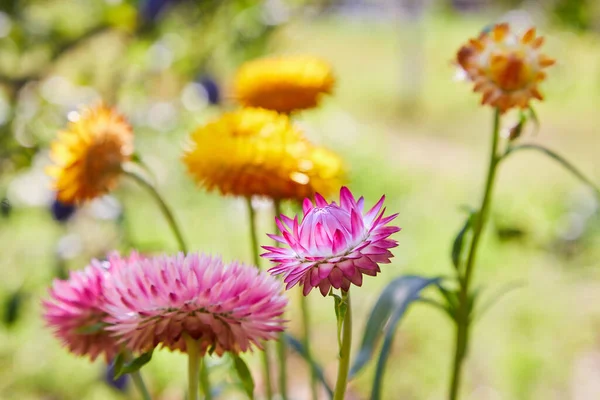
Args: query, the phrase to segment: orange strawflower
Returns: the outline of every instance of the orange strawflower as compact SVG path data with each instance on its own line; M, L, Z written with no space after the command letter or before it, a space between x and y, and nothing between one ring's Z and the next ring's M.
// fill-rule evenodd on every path
M531 98L544 100L538 88L538 84L546 78L545 69L556 62L539 51L545 39L536 35L535 28L531 28L520 36L511 30L507 23L495 25L489 32L484 32L477 39L472 39L465 45L461 47L457 54L457 61L469 78L475 83L474 91L483 93L482 103L497 107L502 113L514 107L527 108Z
M134 137L132 129L126 119L113 108L101 104L97 106L84 109L69 125L65 131L59 132L58 137L51 145L50 156L54 164L47 168L47 172L54 180L53 186L57 193L58 200L67 204L80 203L101 196L114 188L122 171L122 164L131 159L134 148L133 141Z

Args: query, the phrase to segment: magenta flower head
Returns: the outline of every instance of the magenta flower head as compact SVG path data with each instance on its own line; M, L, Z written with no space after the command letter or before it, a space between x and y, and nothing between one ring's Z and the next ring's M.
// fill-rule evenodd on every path
M237 353L251 350L251 344L262 349L262 341L276 338L276 334L284 329L282 315L287 302L281 285L274 277L253 267L237 263L224 264L220 258L201 254L180 254L173 256L159 256L131 262L127 267L114 270L106 284L106 306L108 327L125 347L136 353L147 352L159 345L168 349L186 351L186 335L197 341L202 355L209 351L221 355L225 352Z
M109 256L108 261L102 262L94 259L84 270L71 272L67 280L55 280L49 292L49 299L43 300L44 316L48 326L54 329L54 333L73 354L90 356L92 361L102 354L108 362L118 353L118 346L116 341L106 327L105 319L107 315L104 309L105 296L104 283L112 270L119 267L125 261L135 260L140 258L137 253L132 253L129 259L123 260L115 254Z
M399 227L386 225L398 215L384 216L383 204L385 196L370 210L364 214L364 197L359 198L357 202L348 188L342 187L340 194L340 206L334 202L329 203L319 194L315 195L316 208L308 198L303 203L303 220L299 222L297 215L293 220L283 214L276 221L283 236L267 235L273 239L288 246L288 248L264 246L268 252L262 255L278 265L268 270L275 275L283 274L287 290L299 283L303 286L303 292L306 296L313 288L318 286L323 296L327 295L331 287L348 291L351 284L362 286L363 275L376 276L380 269L378 264L389 263L393 254L388 250L397 246L397 242L387 238L392 234L399 231Z

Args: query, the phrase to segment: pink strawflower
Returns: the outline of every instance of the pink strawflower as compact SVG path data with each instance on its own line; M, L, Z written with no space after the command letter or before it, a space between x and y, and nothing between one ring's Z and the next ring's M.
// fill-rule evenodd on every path
M262 349L262 341L276 338L276 333L284 330L282 315L287 302L281 285L274 277L253 267L237 263L224 264L220 258L204 255L181 253L175 256L160 256L136 261L123 268L115 269L106 283L106 311L110 315L106 320L111 326L107 328L112 331L122 344L132 351L138 353L149 351L159 345L174 350L186 351L185 334L198 341L202 354L210 350L221 356L226 351L237 353L250 350L252 344Z
M55 336L74 354L90 357L93 362L102 353L108 362L117 354L118 348L116 342L105 328L104 319L107 314L103 311L104 299L103 283L108 273L108 264L95 260L83 270L71 272L68 280L54 280L52 287L49 291L50 297L42 302L44 310L44 317L49 327L53 328Z
M267 235L273 239L290 247L284 248L263 246L269 252L262 255L278 265L268 270L275 275L283 274L287 290L299 283L303 286L303 292L306 296L313 288L318 286L323 296L327 295L331 287L348 291L351 284L362 286L363 274L375 276L380 272L379 263L389 263L393 254L388 250L397 246L397 242L387 238L392 234L399 231L399 227L387 226L398 214L385 217L382 208L385 196L367 213L363 213L364 201L362 196L357 202L348 188L343 187L340 192L340 205L329 203L319 194L315 195L316 208L308 198L303 203L303 218L300 224L297 215L293 220L283 214L275 221L283 236Z

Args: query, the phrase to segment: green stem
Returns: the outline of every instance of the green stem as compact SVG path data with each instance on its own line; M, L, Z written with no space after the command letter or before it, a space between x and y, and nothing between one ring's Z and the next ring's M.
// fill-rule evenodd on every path
M186 347L188 358L188 395L187 400L199 400L199 371L201 360L199 343L188 335L185 335Z
M452 376L451 378L449 400L455 400L458 398L462 368L468 347L469 334L471 318L470 317L470 285L472 278L478 248L483 230L488 216L496 173L498 163L501 157L498 156L498 151L500 120L500 113L497 108L494 113L492 140L489 165L486 181L484 193L476 220L473 229L472 239L466 263L464 274L459 280L460 282L459 303L456 318L457 329L455 347L455 351Z
M200 384L206 400L212 400L212 391L209 379L208 372L208 368L206 362L207 356L200 358Z
M251 197L247 197L246 200L249 216L250 236L252 251L253 261L256 267L260 269L260 261L258 240L256 230L256 218L255 211L252 205ZM268 343L264 343L264 350L262 353L262 360L265 383L266 400L271 400L273 396L270 362Z
M600 196L600 188L592 180L587 177L571 163L557 153L540 145L534 144L524 144L522 145L514 146L508 148L499 161L503 160L511 154L520 150L537 150L549 156L560 164L577 178L592 189L599 198Z
M307 297L303 295L302 290L297 291L300 295L300 302L302 317L303 332L302 343L308 358L312 360L312 355L310 347L311 332L310 331L310 309ZM312 400L318 400L318 381L317 376L314 369L311 367L310 374L310 383Z
M128 170L124 170L125 174L137 182L148 191L158 204L160 209L168 223L177 240L180 250L185 253L188 251L180 229L170 209L154 186L143 177L134 171Z
M334 396L334 400L344 400L347 384L350 361L350 357L352 336L352 316L349 292L342 291L342 301L347 303L347 309L344 317L343 324L342 342L339 353L339 361L338 372Z
M145 384L140 372L136 371L130 374L133 381L143 400L151 400L151 397Z
M287 347L283 331L279 336L277 344L277 353L279 368L279 393L282 400L287 400L288 397L287 392L287 374L286 351L286 347ZM276 218L281 215L281 203L279 199L274 199L274 213ZM275 222L274 232L278 232L278 227ZM275 246L279 247L280 243L275 240Z
M160 209L168 223L178 243L179 248L183 253L187 253L187 246L183 236L182 232L177 223L174 216L169 207L153 185L145 178L134 171L129 169L124 169L123 172L137 182L148 191L158 204ZM204 386L207 400L211 400L211 390L207 367L201 369L201 378L206 386Z

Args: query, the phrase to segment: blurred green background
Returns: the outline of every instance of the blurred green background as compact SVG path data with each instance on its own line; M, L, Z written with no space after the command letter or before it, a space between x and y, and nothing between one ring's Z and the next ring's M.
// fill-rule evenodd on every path
M528 130L522 141L541 143L563 154L600 185L600 137L597 126L600 100L600 4L595 0L508 1L317 1L285 0L249 1L0 0L0 195L3 199L0 220L0 295L3 323L0 329L0 399L125 399L136 393L123 393L107 383L104 361L91 362L68 355L40 319L40 302L53 278L111 250L176 251L176 243L153 201L134 184L125 181L113 195L80 208L66 223L55 222L51 209L54 198L42 168L48 164L47 146L72 110L101 98L118 105L135 126L137 148L155 173L159 188L173 208L193 249L223 254L226 259L251 260L244 201L206 193L194 186L179 160L188 132L234 105L228 93L233 72L242 61L266 54L305 53L321 56L332 63L338 79L335 95L325 100L321 108L294 117L312 141L336 150L348 163L350 188L373 203L385 192L388 210L399 213L396 256L379 277L369 279L354 293L356 345L368 313L385 283L406 272L433 276L450 273L450 242L465 218L461 206L478 202L483 181L492 111L478 106L479 96L470 93L470 85L455 79L455 68L451 61L459 45L489 24L505 19L521 27L535 24L547 40L543 52L559 60L542 87L547 101L535 105L542 125L538 133ZM486 294L510 284L520 284L477 323L465 375L464 399L491 400L592 400L600 397L600 214L594 194L541 154L522 152L501 167L490 224L483 245L475 281ZM436 310L416 304L399 328L385 381L385 399L445 399L454 330L449 320ZM143 372L156 399L182 399L186 364L181 355L160 351ZM331 382L336 374L334 301L315 294L309 298L314 310L314 349ZM306 370L301 360L291 354L292 399L308 399ZM349 398L360 399L368 397L372 370L368 369L352 383ZM258 201L261 231L272 232L272 216L268 202ZM299 333L296 289L291 295L290 331ZM517 118L508 113L502 126L509 127Z

